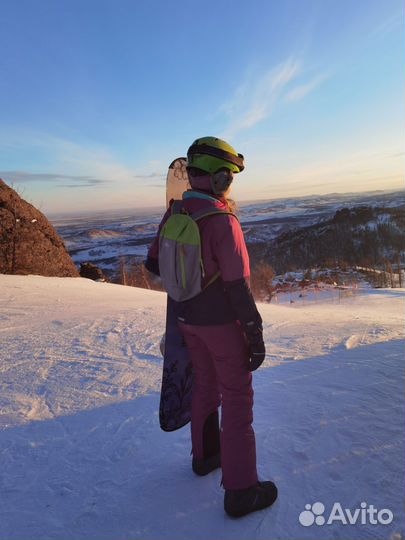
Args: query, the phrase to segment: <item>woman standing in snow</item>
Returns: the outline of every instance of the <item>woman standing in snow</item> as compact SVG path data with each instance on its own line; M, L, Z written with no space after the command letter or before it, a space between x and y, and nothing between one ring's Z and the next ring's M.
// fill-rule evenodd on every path
M277 499L277 489L272 481L260 482L257 478L255 436L252 426L253 406L252 372L261 365L266 355L262 332L262 321L249 287L249 259L241 227L226 198L235 174L244 170L243 157L224 141L214 137L204 137L195 141L187 152L187 170L191 187L183 196L183 209L190 215L213 212L197 222L201 239L203 274L201 293L188 300L176 303L177 318L187 346L194 370L191 425L193 461L192 468L197 475L203 476L222 466L223 483L225 490L224 507L229 516L238 517L269 506ZM159 274L158 236L149 250L146 266L150 271ZM218 405L222 405L221 428L219 428ZM171 214L170 207L163 219L159 230Z

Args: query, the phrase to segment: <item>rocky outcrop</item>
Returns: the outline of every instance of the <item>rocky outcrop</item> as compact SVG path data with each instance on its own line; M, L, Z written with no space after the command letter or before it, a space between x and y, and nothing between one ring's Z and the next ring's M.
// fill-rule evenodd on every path
M0 273L7 274L34 274L46 276L67 277L79 277L79 272L69 255L62 240L44 215L33 206L21 198L16 191L9 187L4 181L0 179Z
M104 274L101 269L94 264L90 262L81 263L80 270L80 276L86 278L91 279L95 281L107 282L108 278Z

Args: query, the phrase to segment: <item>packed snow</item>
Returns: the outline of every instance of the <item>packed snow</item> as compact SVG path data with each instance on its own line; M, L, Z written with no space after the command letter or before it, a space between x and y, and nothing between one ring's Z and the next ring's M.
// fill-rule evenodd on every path
M396 540L405 537L404 484L404 289L360 289L355 295L341 296L338 302L325 296L307 303L258 304L263 317L267 356L264 366L254 373L256 434L259 476L277 482L280 497L271 508L235 521L224 514L220 470L202 478L194 476L191 467L189 427L170 434L159 430L158 411L162 361L159 350L165 315L165 294L78 278L54 278L0 275L0 371L1 375L0 418L0 539L10 539L267 539L384 538ZM387 524L327 522L310 523L307 516L316 516L305 506L322 502L326 519L335 502L354 513L363 503L392 512L393 520ZM318 513L322 506L310 507Z

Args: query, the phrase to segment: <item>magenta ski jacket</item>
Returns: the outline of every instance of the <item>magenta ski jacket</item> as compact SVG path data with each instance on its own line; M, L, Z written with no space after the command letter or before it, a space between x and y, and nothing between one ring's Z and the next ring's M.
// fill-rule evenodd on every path
M176 302L176 313L179 320L184 323L196 325L215 325L228 323L240 319L241 309L249 313L253 310L256 318L258 314L251 296L249 286L250 271L248 254L241 226L236 216L228 214L214 214L201 219L197 222L199 227L202 247L202 256L205 273L202 284L203 288L219 271L221 276L203 290L198 296L183 302ZM183 206L191 214L203 210L215 209L225 211L229 211L226 199L192 189L183 195ZM161 221L157 235L150 247L145 265L147 269L159 275L158 255L160 230L171 214L170 206Z

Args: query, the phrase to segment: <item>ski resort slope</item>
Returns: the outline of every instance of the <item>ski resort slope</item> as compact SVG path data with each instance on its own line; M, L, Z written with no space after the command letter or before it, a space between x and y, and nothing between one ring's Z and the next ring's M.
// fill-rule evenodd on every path
M0 275L0 457L0 539L51 539L218 539L399 539L405 537L404 490L404 290L365 290L336 302L322 302L305 305L260 305L268 355L264 366L254 373L255 403L254 415L259 474L262 479L273 479L279 487L279 497L272 508L235 521L224 514L220 470L200 479L191 472L189 427L170 434L159 430L158 411L162 360L158 349L165 319L165 294L81 279ZM380 510L389 508L394 517L390 524L342 523L303 526L298 519L307 504L322 502L326 519L334 503L354 512L364 502Z

